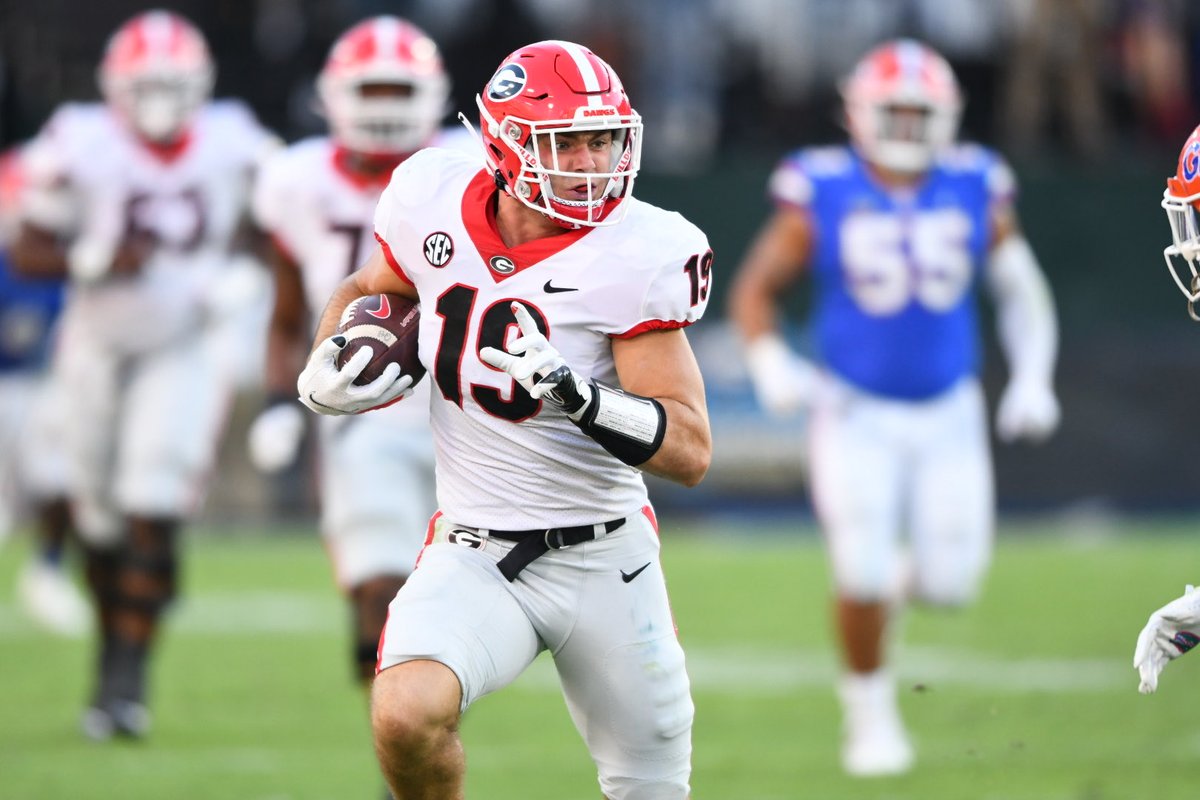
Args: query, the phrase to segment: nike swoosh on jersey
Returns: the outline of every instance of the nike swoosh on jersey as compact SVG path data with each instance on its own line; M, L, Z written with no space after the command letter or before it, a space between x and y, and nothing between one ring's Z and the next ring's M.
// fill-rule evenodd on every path
M635 579L639 575L649 566L651 562L648 562L631 573L627 573L622 570L620 571L623 582L628 583Z
M544 285L544 291L547 293L557 293L578 291L578 288L572 287L563 287L553 286L551 281L549 279Z

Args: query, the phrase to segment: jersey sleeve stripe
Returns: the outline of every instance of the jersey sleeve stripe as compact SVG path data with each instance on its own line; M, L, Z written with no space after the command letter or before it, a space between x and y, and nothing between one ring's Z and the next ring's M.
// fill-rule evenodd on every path
M393 254L390 247L376 231L375 237L379 244L386 260L389 265L401 280L410 285L414 285L413 281L407 275Z
M688 320L679 321L673 320L649 320L641 323L622 333L609 334L610 338L615 339L629 339L650 331L671 330L682 329L692 324L692 321Z

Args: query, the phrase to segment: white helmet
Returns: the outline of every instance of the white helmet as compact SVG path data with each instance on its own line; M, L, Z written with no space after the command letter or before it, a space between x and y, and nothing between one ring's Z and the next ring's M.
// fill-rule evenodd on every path
M938 152L951 144L956 137L963 103L957 81L949 64L935 51L915 40L901 39L885 43L872 50L859 62L842 88L847 123L852 141L869 162L897 172L919 173L929 168Z
M348 149L368 154L387 155L411 153L427 145L435 133L449 105L449 82L436 43L419 28L397 17L384 15L371 18L356 25L343 34L334 45L318 79L318 92L331 126L334 139Z
M205 39L196 27L179 15L160 9L139 14L122 25L110 38L99 68L98 81L105 100L141 135L152 142L173 142L184 132L196 111L210 98L215 72Z

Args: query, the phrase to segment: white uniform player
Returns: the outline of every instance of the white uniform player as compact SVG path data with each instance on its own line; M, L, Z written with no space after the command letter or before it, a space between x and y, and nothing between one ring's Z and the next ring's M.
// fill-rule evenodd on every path
M375 227L381 245L375 257L334 291L298 387L307 406L327 414L357 413L405 394L412 383L393 366L365 388L350 384L366 362L356 353L339 373L331 360L345 341L329 335L342 308L355 296L385 289L421 299L420 352L431 386L439 508L415 573L393 601L380 648L373 703L376 749L392 789L399 795L461 797L462 758L456 732L459 716L473 701L512 682L544 649L552 653L573 718L598 767L601 789L608 798L684 798L689 791L692 700L660 566L657 528L640 469L692 486L702 478L712 452L702 382L682 329L699 319L707 304L713 257L704 234L681 217L630 197L639 162L641 125L612 69L587 49L568 42L543 42L519 49L504 61L479 100L487 166L446 150L423 150L401 165L379 203Z
M471 153L478 162L478 144L462 126L437 130L448 100L449 84L433 42L416 27L395 17L366 19L339 37L319 80L333 136L305 139L270 159L255 185L254 211L259 224L270 234L275 246L277 293L267 367L271 401L250 430L251 460L268 473L290 464L298 454L306 413L295 399L295 380L319 315L332 291L376 248L373 223L376 204L395 166L422 146L443 147ZM321 526L338 584L350 599L355 620L354 654L363 681L373 678L379 637L390 600L412 570L434 507L433 445L429 427L429 384L421 385L415 397L369 415L344 419L319 418Z
M954 144L961 104L957 81L944 58L918 42L901 40L882 44L862 59L844 88L852 147L810 148L788 155L771 178L771 195L777 206L739 271L731 293L730 313L747 343L747 361L758 399L772 413L811 407L810 465L813 504L825 532L837 596L836 615L846 669L839 686L845 719L842 764L848 773L867 776L904 772L915 758L899 713L894 677L887 665L888 617L908 599L941 606L960 606L974 599L990 561L994 503L985 404L978 378L978 289L990 288L1012 376L996 415L1000 437L1041 440L1055 429L1060 414L1052 386L1057 334L1051 291L1016 224L1012 174L995 154L980 147ZM822 370L793 354L775 328L778 297L805 269L811 270L815 285L813 327Z
M72 401L65 432L76 523L90 551L89 575L99 608L102 632L99 681L84 731L95 738L145 732L145 664L159 617L175 590L177 525L196 510L213 464L235 374L223 335L254 299L241 292L254 265L232 257L247 209L252 170L276 141L240 102L208 102L213 70L204 39L188 21L167 12L149 12L131 19L111 38L99 71L105 104L67 104L57 112L26 151L32 187L20 249L29 270L65 268L71 284L63 321L59 374Z

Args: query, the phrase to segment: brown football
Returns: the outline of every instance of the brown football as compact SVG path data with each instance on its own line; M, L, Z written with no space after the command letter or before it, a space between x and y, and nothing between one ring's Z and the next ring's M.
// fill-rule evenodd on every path
M336 362L339 369L363 347L370 347L373 352L372 359L353 383L363 385L375 380L391 362L401 365L401 374L412 375L415 384L422 379L426 371L418 358L419 304L398 294L385 293L360 297L349 304L342 314L336 333L346 337L347 343L338 354Z

